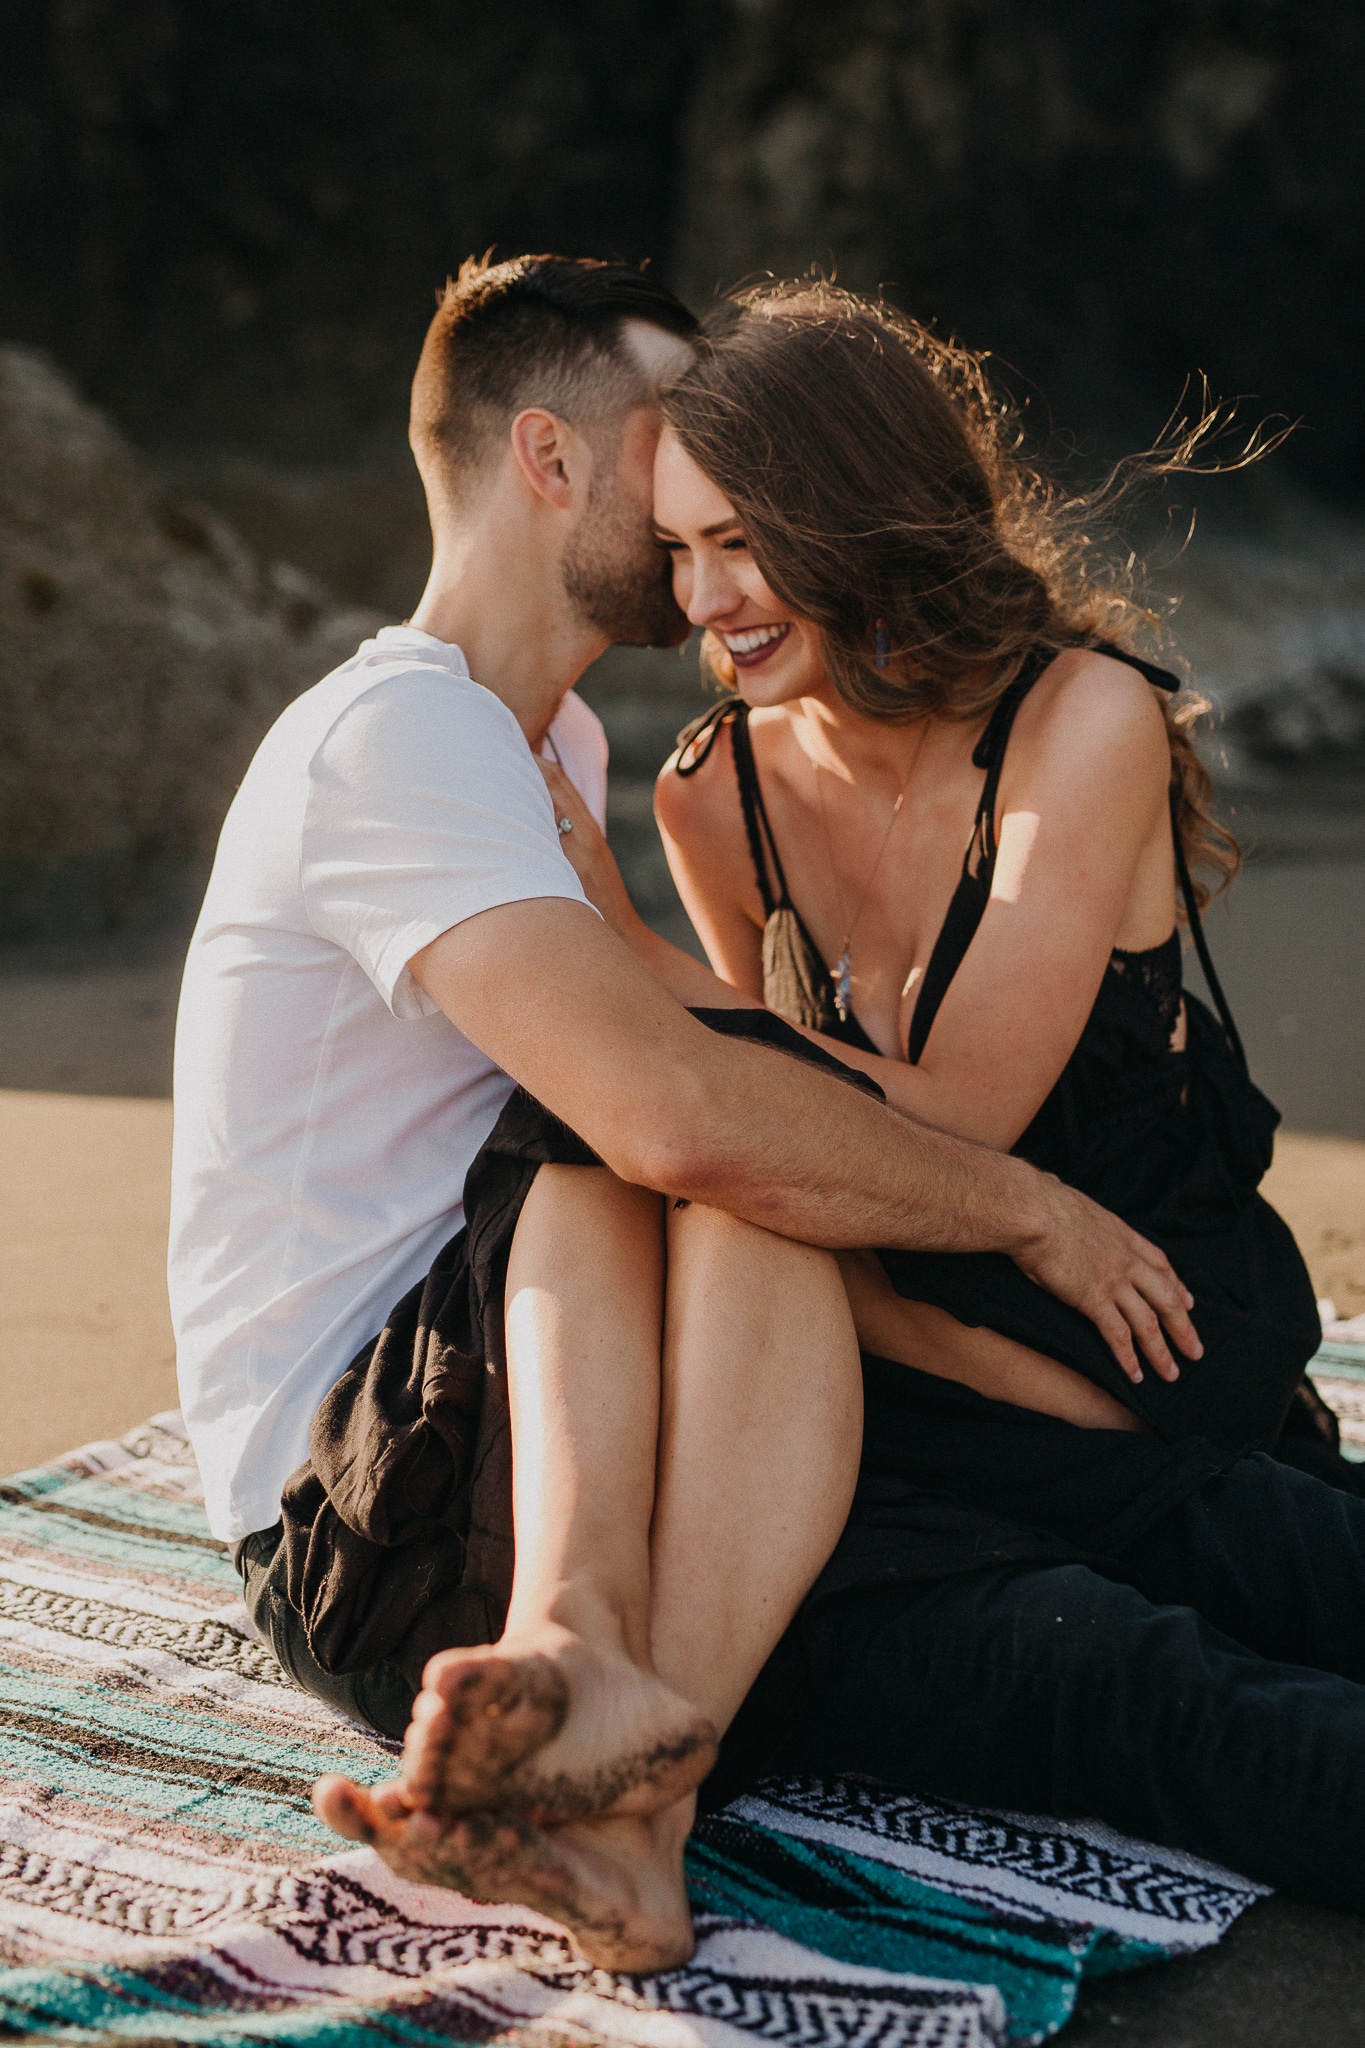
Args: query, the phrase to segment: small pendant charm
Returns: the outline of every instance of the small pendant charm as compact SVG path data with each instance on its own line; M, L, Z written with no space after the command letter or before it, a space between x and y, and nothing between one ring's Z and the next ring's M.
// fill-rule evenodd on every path
M834 983L835 1003L841 1023L847 1023L851 1009L851 955L846 946L841 954L834 970Z

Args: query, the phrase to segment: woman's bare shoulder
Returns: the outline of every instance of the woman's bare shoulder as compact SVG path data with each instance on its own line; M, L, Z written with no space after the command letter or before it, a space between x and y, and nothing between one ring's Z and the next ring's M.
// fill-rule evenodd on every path
M1020 768L1034 767L1104 780L1107 770L1128 782L1164 793L1170 770L1169 739L1157 689L1128 664L1092 649L1067 649L1050 664L1021 706L1016 727L1017 740L1010 750Z
M728 839L732 832L742 838L743 827L729 721L702 742L704 757L698 762L692 755L686 773L679 773L679 764L692 750L678 748L667 760L655 781L654 814L662 830L679 845L702 839L711 846Z

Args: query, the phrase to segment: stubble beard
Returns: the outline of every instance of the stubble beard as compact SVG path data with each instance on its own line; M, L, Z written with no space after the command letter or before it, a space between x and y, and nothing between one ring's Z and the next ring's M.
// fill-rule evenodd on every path
M670 559L655 545L646 522L611 487L599 493L594 482L580 527L565 554L561 571L565 592L581 619L618 645L676 648L686 639L690 625L673 597Z

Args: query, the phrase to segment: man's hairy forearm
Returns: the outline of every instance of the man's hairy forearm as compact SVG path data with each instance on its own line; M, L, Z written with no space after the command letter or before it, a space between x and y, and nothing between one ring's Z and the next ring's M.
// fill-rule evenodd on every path
M715 1206L803 1242L838 1248L861 1246L962 1250L1023 1248L1047 1222L1047 1182L1022 1163L915 1123L842 1080L773 1049L712 1032L688 1014L641 962L583 905L535 900L484 913L453 929L411 962L414 974L460 1029L584 1138L622 1179ZM723 986L698 964L685 995L703 1008Z
M1036 1173L1011 1160L996 1201L983 1181L982 1146L962 1143L901 1113L895 1119L910 1135L887 1130L887 1112L873 1099L768 1048L725 1039L722 1060L729 1066L737 1052L760 1055L764 1139L799 1137L798 1154L784 1178L777 1157L769 1161L761 1183L749 1173L769 1147L755 1142L755 1097L741 1075L727 1118L721 1106L727 1087L709 1082L695 1128L710 1137L717 1151L706 1178L713 1191L705 1194L700 1186L666 1190L718 1207L802 1241L841 1248L875 1242L888 1248L939 1250L1011 1249L1020 1233L1019 1205L1037 1207ZM694 1008L763 1007L636 920L639 929L627 936L633 951L676 999ZM896 1145L900 1159L890 1166L885 1233L872 1238L865 1231L868 1166L888 1143ZM853 1135L845 1131L850 1096L857 1109L871 1112L862 1151L850 1150L843 1189L835 1185L836 1153ZM834 1090L812 1149L807 1084L813 1078ZM793 1071L797 1097L785 1115L774 1091L774 1061ZM776 1135L767 1127L775 1117L780 1127Z
M702 1026L586 905L556 899L534 899L484 911L443 934L410 962L415 978L461 1032L579 1134L623 1180L722 1209L802 1242L838 1249L863 1247L1006 1252L1037 1282L1090 1317L1131 1379L1141 1378L1134 1337L1159 1373L1175 1376L1162 1325L1189 1358L1200 1355L1186 1293L1162 1254L1087 1198L1010 1156L950 1136L882 1106L844 1081L767 1047L718 1035Z
M698 1200L802 1241L837 1248L864 1246L951 1251L999 1250L1013 1253L1035 1240L1048 1224L1047 1178L1019 1160L950 1136L891 1111L852 1086L766 1047L727 1039L717 1049L721 1055L688 1106L674 1093L674 1114L688 1107L689 1141L675 1152L663 1145L657 1177L666 1192Z

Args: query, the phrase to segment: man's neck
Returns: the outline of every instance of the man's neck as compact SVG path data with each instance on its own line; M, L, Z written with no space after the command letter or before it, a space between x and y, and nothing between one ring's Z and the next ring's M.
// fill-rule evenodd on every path
M513 712L533 749L538 749L566 693L609 643L604 635L574 615L555 565L539 565L480 542L439 541L427 587L409 622L415 627L462 649L474 680L497 695Z

